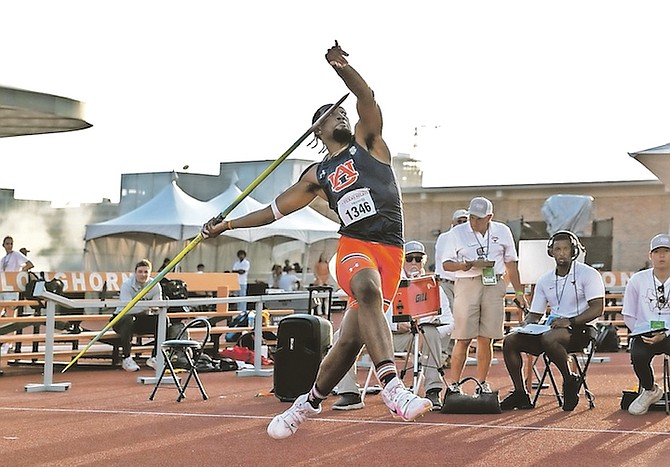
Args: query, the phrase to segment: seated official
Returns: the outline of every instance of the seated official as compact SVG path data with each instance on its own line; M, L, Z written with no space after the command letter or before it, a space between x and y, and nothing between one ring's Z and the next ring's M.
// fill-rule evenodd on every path
M663 397L663 389L655 383L652 362L654 356L662 354L670 355L670 294L670 234L660 234L651 239L649 258L653 267L636 273L627 282L624 294L622 314L626 325L633 335L630 344L630 356L633 369L639 380L640 393L627 409L631 415L644 415L651 406Z
M289 265L282 273L278 280L279 289L289 292L295 291L300 289L300 281L296 275L296 272L293 265Z
M573 411L579 400L578 394L581 383L579 376L570 371L568 349L586 347L591 337L592 327L587 324L602 315L604 308L604 284L600 273L593 268L576 260L581 250L584 251L579 240L572 232L559 231L549 240L547 253L555 259L556 268L542 275L537 282L531 308L522 325L539 322L545 314L548 306L550 310L548 322L551 328L542 334L534 335L511 331L503 340L504 361L515 389L501 403L501 408L505 410L533 408L522 377L522 352L537 356L544 353L558 368L563 378L563 411Z
M156 364L157 339L158 307L142 307L137 304L122 317L112 326L121 339L122 355L122 369L131 372L138 371L140 367L131 356L132 340L133 335L140 335L149 334L153 336L154 344L151 357L146 362L149 367L155 368ZM143 259L136 264L133 276L124 281L120 289L119 299L125 301L131 301L147 284L150 278L153 266L149 260ZM156 284L141 300L162 300L162 290L160 284ZM118 307L113 315L113 319L124 307Z
M426 398L430 400L433 405L433 410L439 410L441 406L440 392L444 388L438 369L443 367L444 361L443 348L447 347L453 327L453 319L446 295L439 286L441 314L422 318L418 324L422 335L421 348L421 361L424 369ZM357 382L355 363L346 375L337 385L337 392L341 398L331 407L335 410L350 410L359 409L364 407ZM403 279L418 277L426 275L425 264L427 259L424 245L416 240L405 243L405 258L402 275ZM395 352L404 352L409 350L414 338L410 322L393 323L392 316L393 310L389 309L386 315L391 327ZM339 330L334 337L337 338Z

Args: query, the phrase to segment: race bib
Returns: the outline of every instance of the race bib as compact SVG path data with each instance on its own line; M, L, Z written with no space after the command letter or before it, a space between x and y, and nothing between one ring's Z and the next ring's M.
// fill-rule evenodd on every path
M344 195L338 202L338 215L346 227L362 219L375 215L377 211L368 188L361 188L350 192Z

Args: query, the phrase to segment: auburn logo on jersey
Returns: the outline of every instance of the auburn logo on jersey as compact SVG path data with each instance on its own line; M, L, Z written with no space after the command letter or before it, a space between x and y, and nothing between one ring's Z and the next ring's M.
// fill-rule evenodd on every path
M353 160L350 159L336 167L332 173L328 175L328 179L334 193L339 192L355 183L359 176L359 172L355 168Z

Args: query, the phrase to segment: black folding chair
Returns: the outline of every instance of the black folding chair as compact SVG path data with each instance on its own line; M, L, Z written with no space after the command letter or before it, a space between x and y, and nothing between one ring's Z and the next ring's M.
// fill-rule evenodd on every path
M585 348L567 348L569 357L574 363L580 381L578 392L583 388L585 396L591 409L595 407L595 396L589 389L586 380L586 375L595 351L595 344L597 331L589 325L589 340ZM551 369L551 362L546 354L542 353L545 366L544 370L539 380L532 404L535 406L542 389L548 387L543 383L548 376L559 406L563 407L563 397ZM585 356L585 361L580 363L579 355Z
M161 351L164 361L163 369L149 398L152 401L167 371L173 379L179 393L177 400L179 402L185 398L185 391L191 379L195 379L204 400L208 399L206 392L198 374L197 367L198 360L204 351L206 345L210 337L211 325L206 318L199 317L189 322L179 333L175 339L167 340L161 344ZM183 386L180 382L172 362L172 357L182 354L185 358L188 373ZM197 327L205 327L204 337L200 340L189 339L189 330Z
M670 388L670 371L669 356L666 354L664 354L663 369L663 383L664 397L665 411L666 415L670 415L670 398L669 394Z

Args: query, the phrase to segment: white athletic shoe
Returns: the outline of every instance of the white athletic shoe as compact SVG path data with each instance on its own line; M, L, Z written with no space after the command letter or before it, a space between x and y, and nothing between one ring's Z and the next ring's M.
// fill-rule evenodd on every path
M432 410L433 403L428 399L422 398L414 394L406 388L400 379L396 377L390 382L386 386L382 391L382 398L384 402L394 416L401 418L405 421L413 421L420 416Z
M288 437L295 433L301 423L305 421L309 416L321 413L321 405L318 409L314 409L307 401L308 394L303 394L296 399L291 407L280 415L275 416L268 426L267 431L268 435L275 439L283 439Z
M660 400L663 396L663 390L655 383L653 389L647 390L643 388L640 394L631 404L628 410L631 415L642 415L646 413L651 405Z
M134 361L134 359L130 356L125 358L122 361L122 367L125 371L132 372L138 371L140 369L139 365Z
M151 368L154 369L156 368L157 364L157 362L156 357L151 357L146 360L146 365Z

